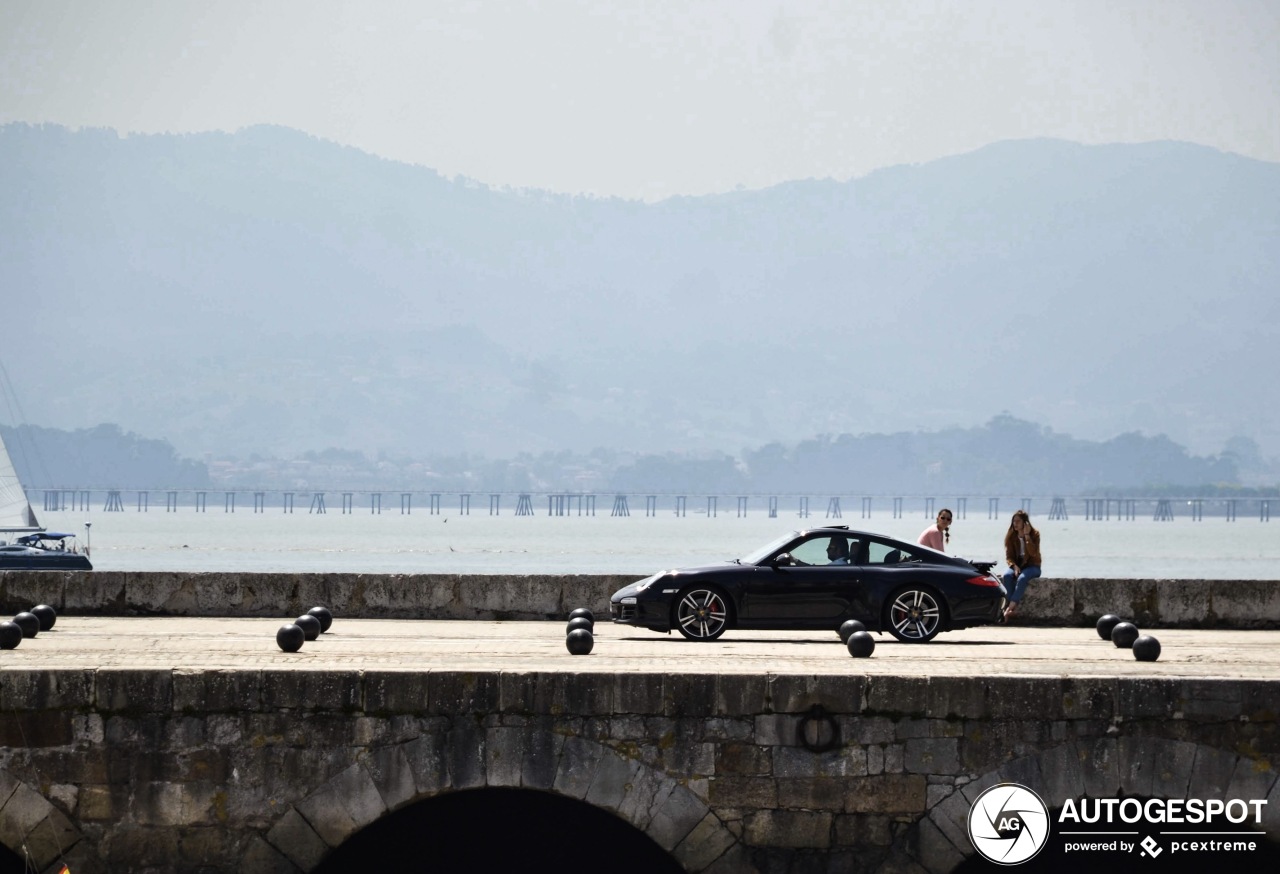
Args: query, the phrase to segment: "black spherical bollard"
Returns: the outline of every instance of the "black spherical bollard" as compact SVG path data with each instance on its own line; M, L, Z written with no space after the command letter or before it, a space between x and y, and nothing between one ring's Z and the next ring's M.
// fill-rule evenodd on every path
M1105 640L1110 640L1112 631L1115 626L1122 621L1120 617L1114 614L1105 614L1099 618L1096 624L1096 629L1100 637Z
M569 615L570 620L581 617L585 618L594 624L594 614L590 609L581 607L573 610Z
M571 631L567 634L566 641L566 646L569 652L574 655L583 655L591 653L594 643L594 638L592 634L589 630L579 628Z
M321 627L321 633L327 632L332 624L333 618L331 612L326 608L322 606L316 606L309 609L307 613L315 617L319 620Z
M286 652L296 652L301 648L305 640L305 632L297 624L288 624L280 627L277 632L276 639L280 649Z
M847 644L849 636L854 633L860 631L866 631L866 627L861 621L852 619L844 622L838 629L838 633L842 642Z
M846 643L847 648L851 656L860 658L865 657L870 657L874 651L875 647L875 641L871 634L865 631L855 631L850 634Z
M20 644L24 636L22 628L12 621L4 621L0 623L0 649L14 649Z
M321 633L322 626L320 620L315 616L308 613L300 616L293 623L303 630L306 640L311 641L317 639Z
M585 630L592 633L594 629L593 622L585 617L579 616L580 617L571 618L567 624L567 633L580 629Z
M1131 648L1133 644L1140 634L1139 629L1132 623L1123 621L1116 624L1111 633L1111 639L1115 646L1119 648Z
M38 618L40 622L40 627L42 631L48 631L53 627L56 622L56 613L53 607L46 604L41 604L32 608L30 612Z
M15 615L12 621L19 626L22 630L24 637L31 638L36 637L40 629L40 621L36 616L29 612L24 611Z
M1134 641L1132 645L1133 654L1138 661L1154 661L1158 659L1161 651L1161 646L1159 642L1155 637L1148 635L1140 635Z

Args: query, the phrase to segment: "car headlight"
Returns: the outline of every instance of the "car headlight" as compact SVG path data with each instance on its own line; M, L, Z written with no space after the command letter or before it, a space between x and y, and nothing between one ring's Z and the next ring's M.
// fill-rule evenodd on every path
M637 599L634 597L623 597L620 603L623 605L634 605L637 603Z
M638 593L644 591L658 579L663 575L661 574L656 574L641 580L634 584ZM625 599L622 603L626 603Z

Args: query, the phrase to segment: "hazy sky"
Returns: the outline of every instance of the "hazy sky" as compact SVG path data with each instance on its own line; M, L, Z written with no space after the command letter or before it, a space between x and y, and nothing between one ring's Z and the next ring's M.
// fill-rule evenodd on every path
M1091 143L1181 139L1280 162L1280 3L1275 0L992 0L875 2L794 0L441 2L418 0L0 0L0 122L45 122L143 132L229 131L262 122L284 125L384 156L493 184L646 198L762 187L789 179L858 176L878 167L929 160L1004 139L1049 136Z

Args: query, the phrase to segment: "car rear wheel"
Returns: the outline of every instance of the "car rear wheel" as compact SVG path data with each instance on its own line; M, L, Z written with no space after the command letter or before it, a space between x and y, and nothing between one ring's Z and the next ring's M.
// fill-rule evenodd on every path
M684 637L691 640L706 641L714 640L721 636L727 628L730 620L730 610L727 599L718 588L695 587L683 591L679 594L675 609L676 627Z
M931 641L944 627L945 609L936 593L932 589L916 586L909 586L898 590L890 597L886 610L886 627L899 642L921 643Z

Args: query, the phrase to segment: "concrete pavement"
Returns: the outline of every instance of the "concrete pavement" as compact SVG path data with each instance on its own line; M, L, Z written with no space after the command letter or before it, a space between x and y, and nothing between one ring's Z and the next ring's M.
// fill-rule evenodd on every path
M0 653L0 671L110 668L200 670L254 669L324 671L362 670L551 672L957 676L990 675L1280 679L1280 631L1152 629L1163 650L1158 662L1142 662L1100 638L1092 628L989 627L945 633L929 644L901 644L886 635L875 635L877 646L872 658L852 659L834 633L731 631L717 642L701 643L602 622L597 624L594 650L587 656L571 656L564 647L565 622L389 620L336 618L330 631L293 654L281 652L274 635L285 619L235 618L60 616L54 628Z

